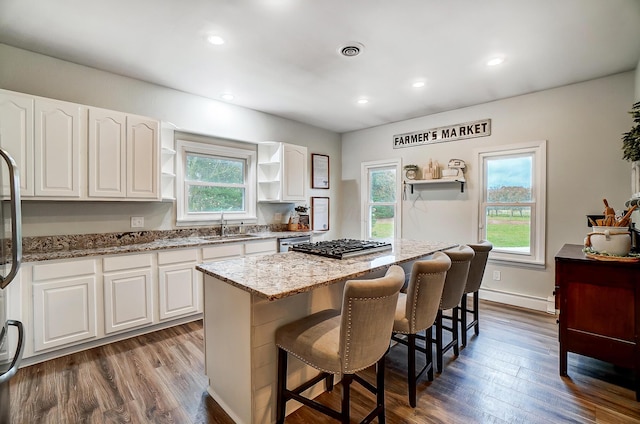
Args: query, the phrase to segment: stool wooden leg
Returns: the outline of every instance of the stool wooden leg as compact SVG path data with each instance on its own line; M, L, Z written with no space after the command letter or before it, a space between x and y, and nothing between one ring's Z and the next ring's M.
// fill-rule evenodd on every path
M350 424L350 387L353 380L353 375L349 374L344 374L342 377L343 391L342 395L341 416L341 422L344 424Z
M457 356L459 355L459 334L458 321L459 307L454 307L452 311L452 338L454 355Z
M427 371L428 379L429 381L433 381L434 377L433 353L432 350L432 327L425 330L425 342L426 358L427 364L432 364Z
M408 365L407 382L408 388L409 402L411 407L416 407L416 388L417 384L416 369L416 334L407 334Z
M462 330L461 339L461 347L465 347L467 343L467 294L465 293L462 297L460 307L460 312L461 332Z
M330 374L326 377L325 382L325 387L326 391L330 392L333 390L334 384L334 375L332 374Z
M383 356L376 365L377 373L376 379L377 401L377 407L380 408L380 412L378 416L378 424L385 424L385 396L384 392L385 366L385 356ZM415 386L414 388L414 398L415 396ZM415 344L415 337L414 342ZM414 401L415 404L415 398Z
M279 424L283 424L284 422L286 410L286 401L285 396L287 373L287 352L280 348L278 349L277 370L277 388L276 411L276 422Z
M474 331L476 336L479 335L479 295L478 297L479 292L477 291L473 293L473 318L475 322Z
M436 342L436 350L437 372L441 373L443 369L443 327L442 329L443 321L442 312L440 309L437 314L436 321L436 334L435 338Z

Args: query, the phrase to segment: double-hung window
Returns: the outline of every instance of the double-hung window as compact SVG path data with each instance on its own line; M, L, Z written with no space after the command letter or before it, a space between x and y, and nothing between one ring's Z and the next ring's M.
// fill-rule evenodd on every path
M224 220L256 220L255 191L255 150L236 148L182 140L177 140L177 223L185 225L220 220L224 213Z
M480 171L480 181L481 193L479 197L478 219L479 239L489 240L494 247L490 257L495 260L501 260L539 266L545 266L545 226L546 168L546 141L541 141L511 146L502 146L477 151Z
M400 237L401 217L399 198L401 200L400 160L385 160L384 161L364 162L361 166L361 172L362 190L361 194L362 204L362 221L361 236L366 239L385 240L389 241Z

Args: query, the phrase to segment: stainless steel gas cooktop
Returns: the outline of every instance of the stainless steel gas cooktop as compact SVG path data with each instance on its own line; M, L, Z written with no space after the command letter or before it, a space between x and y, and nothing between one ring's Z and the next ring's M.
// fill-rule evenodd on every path
M385 242L371 241L367 241L351 239L337 239L339 240L323 241L312 243L301 243L291 246L289 250L300 252L322 256L337 259L343 259L361 255L384 251L392 249L392 244Z

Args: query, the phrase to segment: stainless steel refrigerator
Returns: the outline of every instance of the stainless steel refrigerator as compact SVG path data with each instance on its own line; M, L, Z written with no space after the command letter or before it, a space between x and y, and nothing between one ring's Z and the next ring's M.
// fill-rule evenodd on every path
M9 304L8 287L17 275L20 266L22 250L20 193L19 173L15 161L6 151L0 148L0 185L1 189L0 198L0 217L1 221L0 226L0 326L0 389L0 424L6 424L10 422L10 402L9 381L17 371L23 354L25 336L23 326L20 321L11 319L8 313L11 309Z

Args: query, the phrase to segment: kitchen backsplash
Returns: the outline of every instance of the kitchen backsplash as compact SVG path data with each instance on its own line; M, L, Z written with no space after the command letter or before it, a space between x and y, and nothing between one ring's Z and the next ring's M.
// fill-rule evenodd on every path
M142 243L147 243L163 239L211 236L220 235L220 226L214 227L190 228L167 230L141 231L132 232L62 235L31 237L23 237L23 254L68 250L88 249L121 246ZM271 224L267 225L230 225L225 228L225 234L254 233L274 232L287 231L287 224Z

